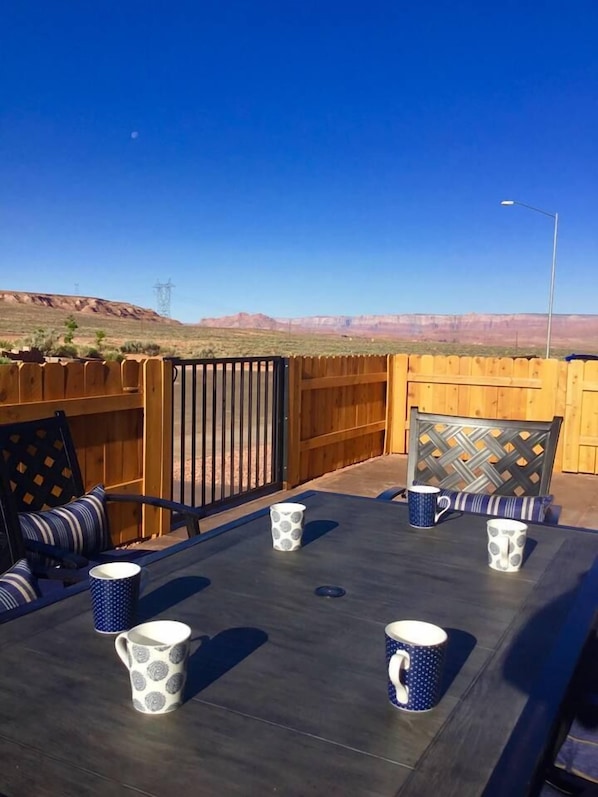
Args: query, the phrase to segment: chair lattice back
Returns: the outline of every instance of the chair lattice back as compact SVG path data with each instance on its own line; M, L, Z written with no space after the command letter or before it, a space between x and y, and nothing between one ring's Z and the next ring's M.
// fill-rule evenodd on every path
M18 516L19 512L36 511L62 505L84 493L83 481L64 412L57 412L54 416L35 421L19 422L0 425L0 573L25 554Z
M496 420L421 413L415 406L411 411L410 422L408 468L408 483L418 482L455 490L513 496L531 496L548 494L562 419L556 416L551 422Z
M36 511L62 505L83 494L84 490L81 473L63 412L54 416L36 421L0 425L0 454L3 470L10 487L12 502L17 511Z

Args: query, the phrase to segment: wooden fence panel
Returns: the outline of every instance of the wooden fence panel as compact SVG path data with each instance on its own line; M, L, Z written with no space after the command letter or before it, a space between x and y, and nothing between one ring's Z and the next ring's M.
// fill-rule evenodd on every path
M568 471L598 474L598 361L573 361L569 363L567 387L567 412L565 420L565 448L563 468Z
M395 378L391 380L390 405L387 415L394 427L387 431L387 451L394 453L406 453L406 435L411 407L417 406L423 411L474 417L505 418L528 420L550 420L555 415L565 415L568 394L567 369L571 364L555 360L466 357L445 357L426 355L409 355L406 374L407 386L399 389ZM598 426L590 425L595 420L593 399L586 399L584 435L588 441L598 434ZM566 434L562 434L555 463L555 470L562 470ZM595 467L595 462L588 454L584 467ZM392 362L389 369L394 373ZM587 384L594 382L592 376ZM598 388L598 369L596 379Z
M384 453L386 422L386 397L388 377L388 361L386 356L369 357L351 356L347 357L316 358L312 357L294 358L289 370L289 403L300 416L299 423L291 418L289 431L289 463L286 483L293 485L337 469ZM297 462L296 446L299 450Z
M86 489L103 482L108 491L139 493L143 491L143 459L141 455L143 442L143 395L139 388L139 364L122 368L124 364L92 361L63 363L55 362L0 365L0 423L41 418L52 414L58 409L63 409L68 417ZM132 505L110 505L110 524L115 545L142 536L141 516ZM124 384L124 373L128 384Z

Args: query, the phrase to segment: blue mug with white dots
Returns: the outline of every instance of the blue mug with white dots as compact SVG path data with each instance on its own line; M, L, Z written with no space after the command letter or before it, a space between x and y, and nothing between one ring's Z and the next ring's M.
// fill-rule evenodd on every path
M408 502L409 524L413 527L423 529L431 529L437 524L440 518L450 507L450 497L441 495L439 487L424 485L412 485L407 492Z
M391 623L385 627L386 651L386 660L388 679L388 696L392 705L405 711L416 712L428 711L436 706L439 701L446 648L448 639L446 632L438 626L427 622L412 620L404 620Z
M142 580L142 571L139 565L129 562L112 562L95 566L89 572L89 582L95 631L106 634L115 634L129 629L136 623L138 603Z

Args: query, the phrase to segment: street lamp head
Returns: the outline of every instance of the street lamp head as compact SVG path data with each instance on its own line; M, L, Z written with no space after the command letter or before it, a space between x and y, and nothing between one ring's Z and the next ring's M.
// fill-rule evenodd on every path
M502 200L500 204L503 205L513 205L515 204L514 200Z

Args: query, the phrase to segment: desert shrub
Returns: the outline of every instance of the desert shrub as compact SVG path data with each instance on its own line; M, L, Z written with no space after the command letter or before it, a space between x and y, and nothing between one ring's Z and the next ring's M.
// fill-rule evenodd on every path
M2 356L0 356L0 364L10 364L14 361L9 358Z
M36 328L30 335L25 338L25 344L30 347L38 349L43 355L47 356L52 355L59 345L59 337L55 330L51 330L44 328Z
M120 348L121 352L131 354L138 354L144 352L144 344L140 341L125 341Z
M96 344L96 348L102 352L106 336L106 332L102 330L98 330L95 332Z
M85 350L84 356L88 358L98 359L102 360L104 356L97 348L92 346L93 347L87 347Z
M211 359L216 358L216 354L213 348L209 347L210 348L205 348L193 353L192 355L192 359L206 359L210 358Z
M161 353L161 348L160 344L153 342L145 342L144 345L143 352L149 356L156 356Z
M105 361L111 361L122 362L125 358L121 351L115 350L109 350L103 353L103 357Z
M75 332L78 328L78 324L73 315L72 314L67 317L64 323L67 331L64 335L63 339L65 344L68 345L72 344Z
M11 350L15 345L16 344L12 341L7 340L3 339L0 339L0 350Z
M51 351L52 356L70 358L76 358L79 352L77 346L71 343L66 343L62 344L58 344L55 349Z

